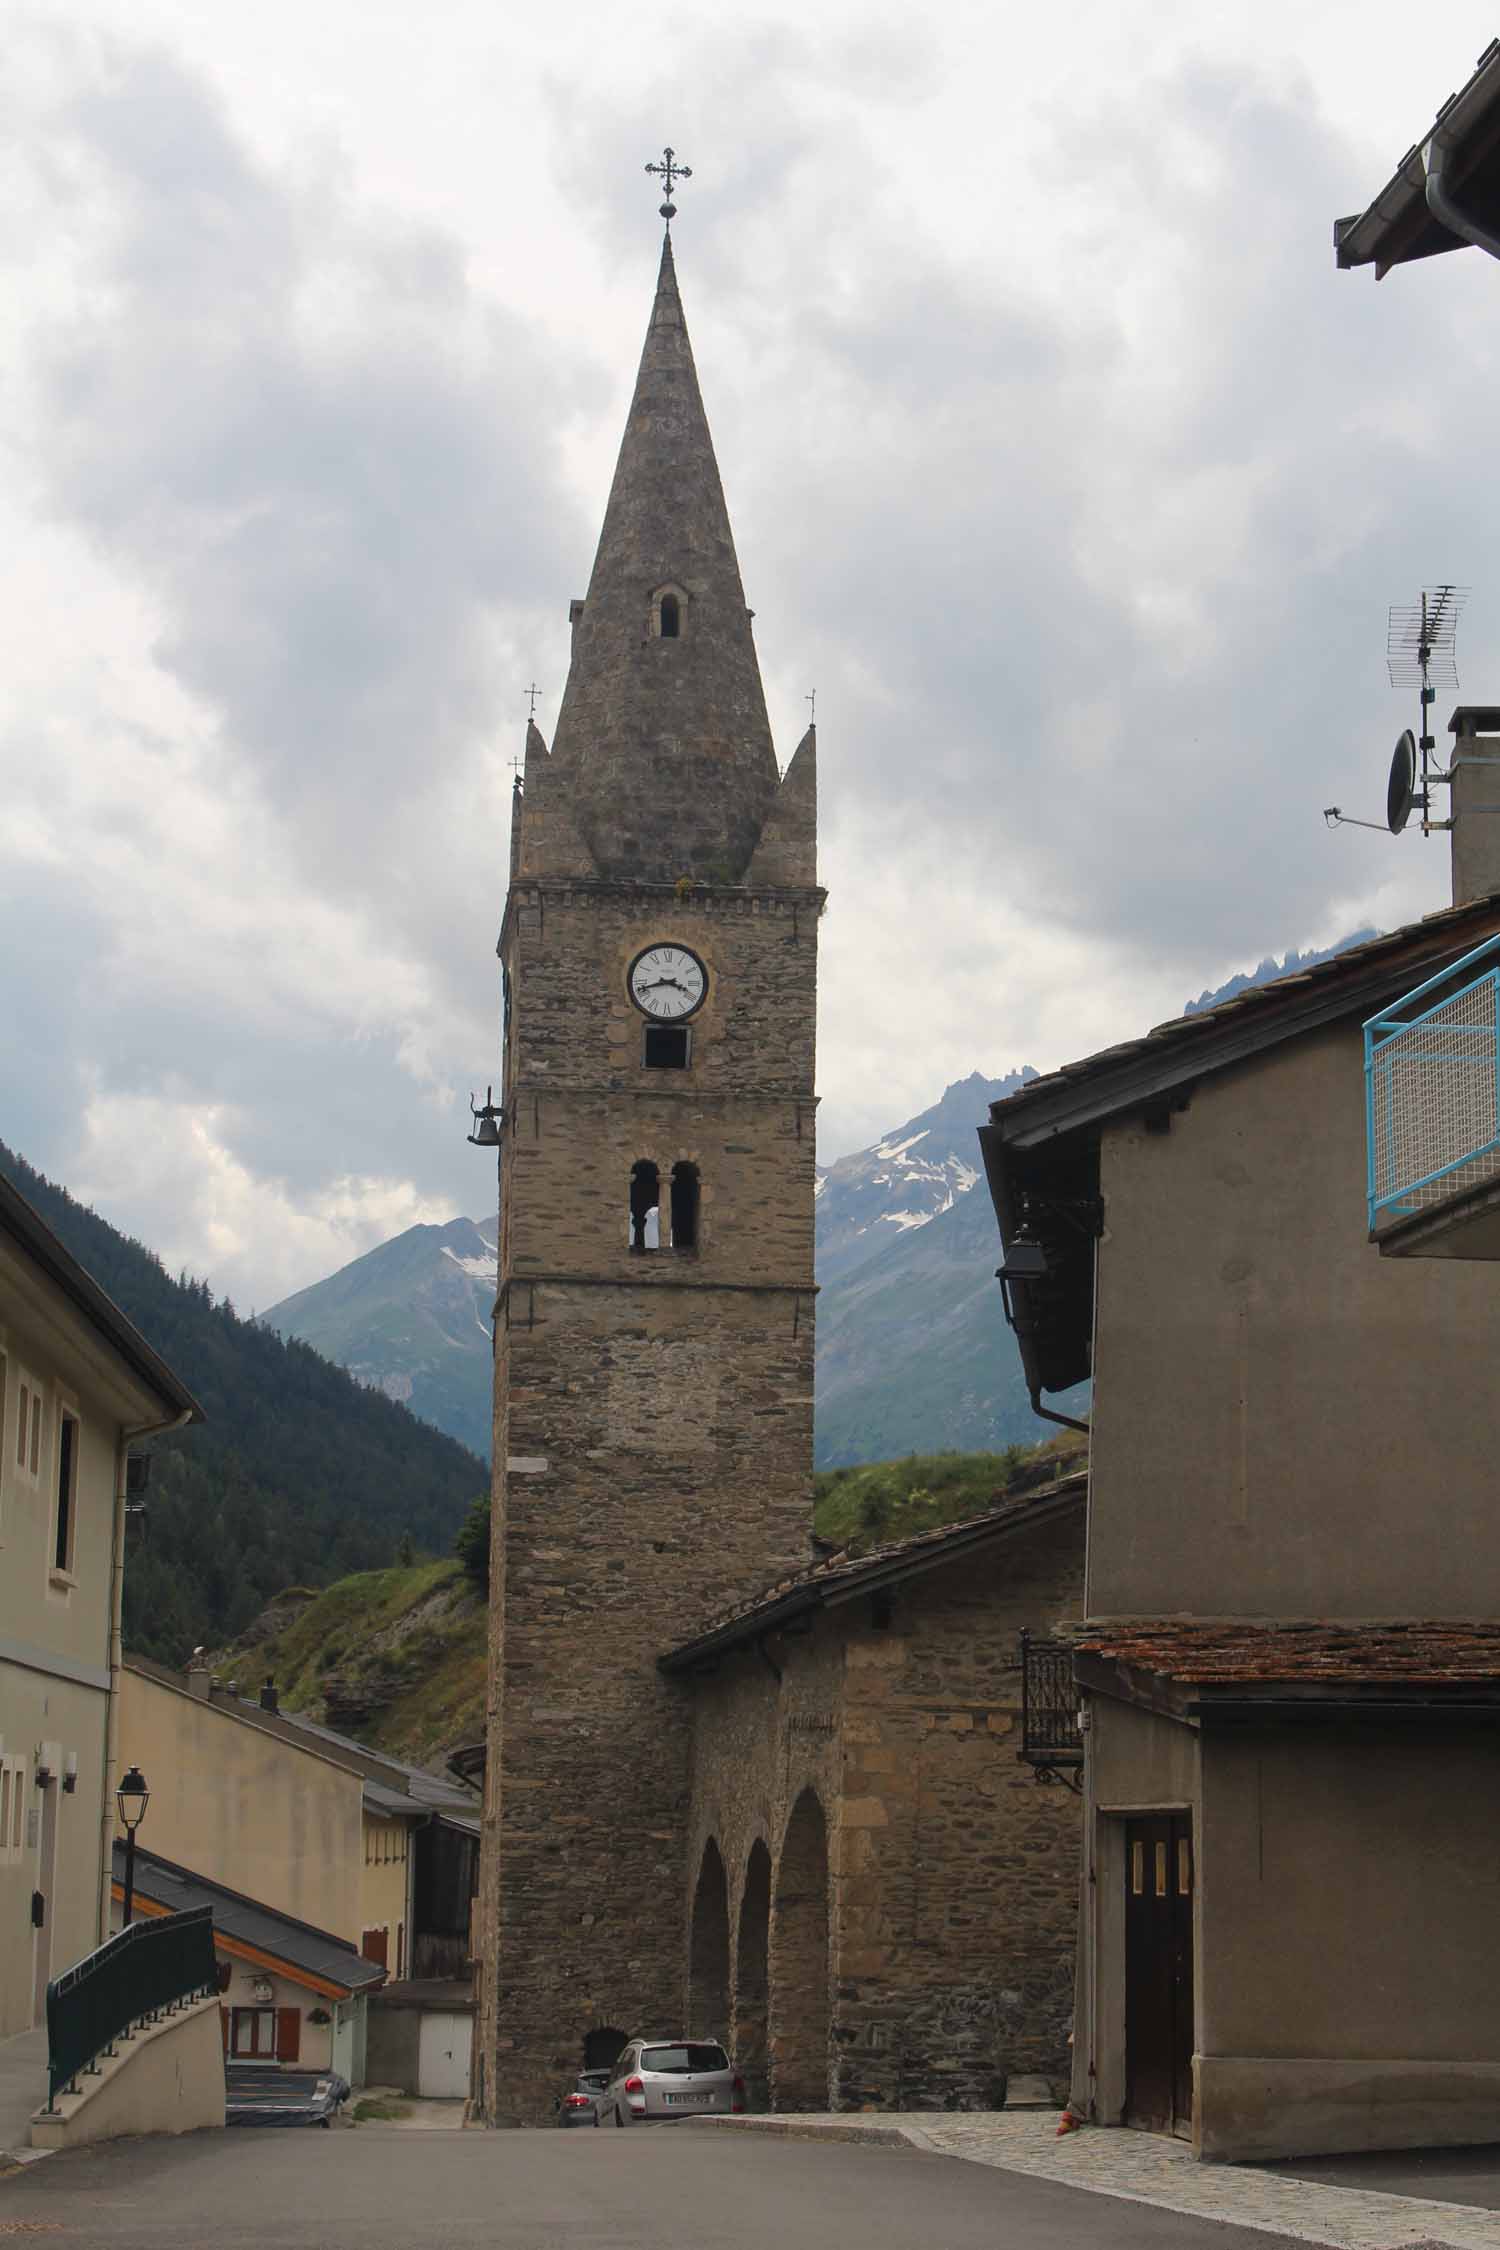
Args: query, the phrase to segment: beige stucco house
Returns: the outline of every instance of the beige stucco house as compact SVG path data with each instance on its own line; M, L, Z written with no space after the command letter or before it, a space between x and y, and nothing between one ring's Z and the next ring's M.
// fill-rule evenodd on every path
M182 1675L144 1658L130 1657L124 1668L122 1741L152 1787L148 1817L140 1833L168 1884L187 1885L214 1906L216 1942L230 1968L225 2000L226 2050L235 2060L321 2061L327 2048L341 2074L360 2084L365 2074L367 2002L386 1989L412 2020L410 2091L452 2091L448 2077L467 2085L471 2006L467 1983L469 1909L477 1866L479 1809L470 1791L281 1708L271 1681L251 1703L196 1664ZM229 1911L271 1918L246 1962L221 1944ZM309 1960L346 1989L336 1994L304 1976ZM390 2043L377 2038L372 2067L387 2075ZM438 2063L456 2043L464 2050L450 2070ZM358 1971L339 1954L344 1947L359 1955Z
M352 1942L174 1864L138 1845L131 1874L132 1917L139 1920L206 1906L211 1912L218 1977L223 2055L228 2063L336 2073L354 2087L365 2082L369 2000L385 1981L382 1966L361 1954ZM114 1846L113 1893L117 1926L122 1925L126 1869L124 1845Z
M981 1137L1004 1240L1010 1309L1034 1401L1092 1375L1094 1387L1085 1625L1073 1638L1085 1738L1085 1865L1072 2101L1083 2116L1189 2132L1203 2156L1228 2157L1495 2139L1500 2100L1494 1973L1500 1912L1500 1406L1493 1377L1500 1275L1492 1266L1383 1259L1366 1223L1362 1023L1500 929L1500 898L1479 898L1033 1083L995 1109Z
M131 1443L199 1417L192 1396L17 1191L0 1178L0 2038L43 2020L47 1981L100 1944L109 1931L108 1865L119 1764L120 1596L124 1559L127 1460Z

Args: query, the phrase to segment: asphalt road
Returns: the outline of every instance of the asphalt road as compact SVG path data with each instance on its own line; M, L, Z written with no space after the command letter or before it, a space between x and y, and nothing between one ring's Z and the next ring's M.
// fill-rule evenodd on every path
M50 2158L0 2182L0 2239L56 2236L60 2250L420 2250L554 2250L826 2250L847 2244L857 2250L1273 2250L1282 2238L1205 2221L914 2150L756 2138L682 2128L612 2132L417 2133L366 2125L351 2131L235 2129L166 2140L124 2141Z

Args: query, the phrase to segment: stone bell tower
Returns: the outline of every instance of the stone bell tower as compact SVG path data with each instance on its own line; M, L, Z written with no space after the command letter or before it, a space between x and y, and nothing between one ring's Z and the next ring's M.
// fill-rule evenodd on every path
M494 2124L540 2120L594 2035L685 2029L689 1691L659 1675L655 1658L711 1615L808 1560L812 1475L815 968L819 917L814 730L779 777L735 549L667 238L642 360L586 599L572 603L573 656L551 750L530 726L501 940L505 1009L499 1296L496 1317L491 1652L480 1937L478 2108Z

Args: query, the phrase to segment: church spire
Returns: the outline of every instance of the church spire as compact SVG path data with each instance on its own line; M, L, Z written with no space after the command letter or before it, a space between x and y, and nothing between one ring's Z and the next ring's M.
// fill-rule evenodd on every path
M700 393L668 235L664 243L655 299L587 597L574 607L573 658L554 737L552 767L568 791L572 818L600 874L618 880L740 882L776 794L778 776L752 632L715 454Z

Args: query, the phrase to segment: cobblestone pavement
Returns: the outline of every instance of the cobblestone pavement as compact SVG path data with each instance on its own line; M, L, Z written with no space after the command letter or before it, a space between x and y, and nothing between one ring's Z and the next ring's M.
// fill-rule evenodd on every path
M1255 2166L1200 2165L1186 2145L1163 2136L1087 2127L1058 2139L1055 2113L906 2113L862 2121L847 2113L825 2118L760 2118L714 2121L709 2129L807 2132L812 2137L891 2139L894 2130L914 2146L1113 2197L1343 2250L1500 2250L1500 2216L1494 2210L1310 2182Z

